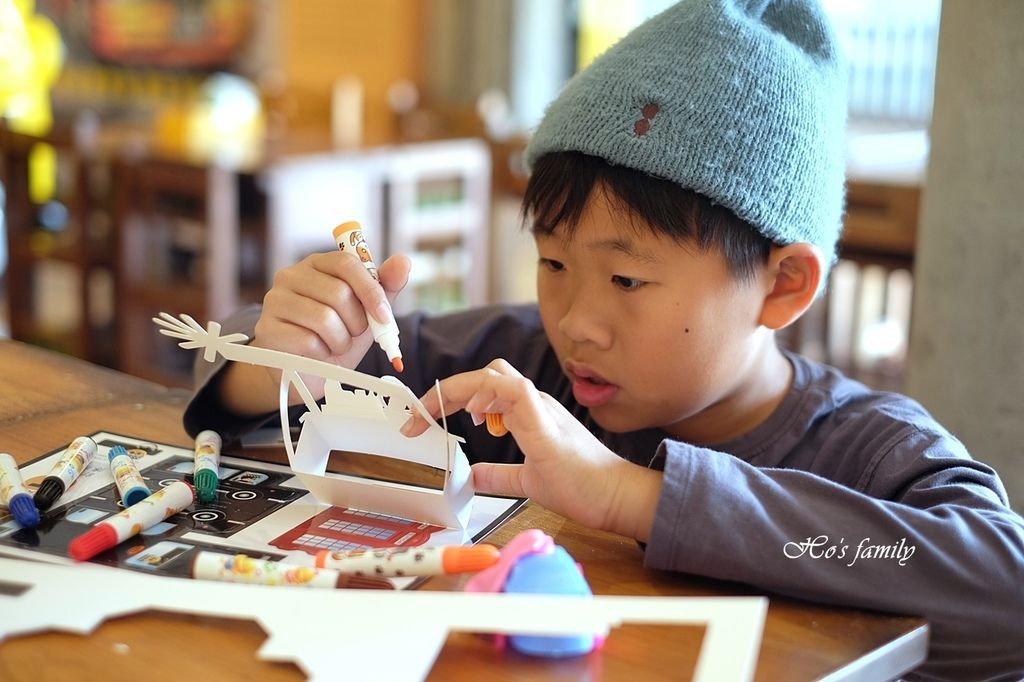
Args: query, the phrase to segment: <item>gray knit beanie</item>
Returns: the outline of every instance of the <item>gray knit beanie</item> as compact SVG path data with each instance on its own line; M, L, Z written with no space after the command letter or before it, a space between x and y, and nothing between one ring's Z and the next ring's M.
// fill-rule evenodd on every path
M683 0L635 29L568 82L546 112L526 151L531 167L542 154L559 151L577 151L678 183L724 206L776 243L812 242L822 249L828 267L834 259L844 203L844 130L846 115L844 69L831 28L817 0Z

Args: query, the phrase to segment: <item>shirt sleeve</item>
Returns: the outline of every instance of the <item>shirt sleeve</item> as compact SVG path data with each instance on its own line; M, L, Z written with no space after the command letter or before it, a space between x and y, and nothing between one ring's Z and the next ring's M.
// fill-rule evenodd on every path
M219 397L219 384L228 361L219 354L212 363L204 360L202 353L197 353L193 364L193 395L184 411L183 424L187 433L194 437L203 429L215 430L225 442L233 442L243 435L277 419L277 411L253 417L244 417L234 414L224 406ZM241 309L222 322L222 334L244 333L251 341L262 306L252 305Z
M1024 520L1008 508L1002 486L992 469L970 459L959 442L946 436L913 430L882 454L855 490L806 471L760 468L724 453L672 441L661 444L666 460L663 487L645 557L646 566L747 583L772 592L815 601L925 617L931 626L930 654L921 674L952 679L987 679L1022 672L1024 665Z

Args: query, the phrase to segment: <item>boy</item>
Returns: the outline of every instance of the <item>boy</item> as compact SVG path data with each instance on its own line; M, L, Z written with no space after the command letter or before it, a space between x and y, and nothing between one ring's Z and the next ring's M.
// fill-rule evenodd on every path
M1024 521L1010 510L1000 481L913 400L872 391L829 368L777 348L772 334L803 314L823 287L839 235L843 193L842 137L845 120L842 68L829 27L814 0L685 0L638 28L570 82L546 114L527 150L533 170L524 204L539 250L538 306L489 309L430 319L418 314L401 320L406 382L436 416L440 412L430 384L440 378L451 431L465 436L477 491L522 495L583 524L624 534L646 543L646 566L738 581L805 599L928 617L932 629L931 650L920 677L976 679L1016 677L1024 668ZM356 259L334 252L314 255L278 273L261 309L241 311L224 330L254 332L253 343L332 361L373 374L391 373L384 354L370 348L365 315L388 319L384 294ZM184 418L189 432L211 427L231 438L274 417L278 378L260 367L199 365L199 389ZM399 255L380 265L381 284L391 299L406 283L410 262ZM477 427L484 412L500 412L513 438L495 440ZM412 436L425 426L412 420L403 430Z

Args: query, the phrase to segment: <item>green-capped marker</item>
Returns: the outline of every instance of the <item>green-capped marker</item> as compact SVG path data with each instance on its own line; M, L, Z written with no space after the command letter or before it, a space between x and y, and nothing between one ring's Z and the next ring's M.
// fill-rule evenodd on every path
M213 502L216 497L216 491L219 479L219 460L222 443L221 436L212 430L204 430L197 435L195 442L194 469L194 487L196 495L200 502L205 503Z

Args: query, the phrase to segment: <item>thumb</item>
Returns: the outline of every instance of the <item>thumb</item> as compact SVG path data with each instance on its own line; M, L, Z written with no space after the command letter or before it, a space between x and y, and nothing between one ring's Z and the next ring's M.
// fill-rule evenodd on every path
M529 497L524 491L521 479L523 464L518 464L475 463L471 468L474 487L478 493L505 495L515 497Z
M384 261L378 269L379 280L389 300L393 302L396 297L407 285L411 268L411 262L409 258L403 255L393 255Z

